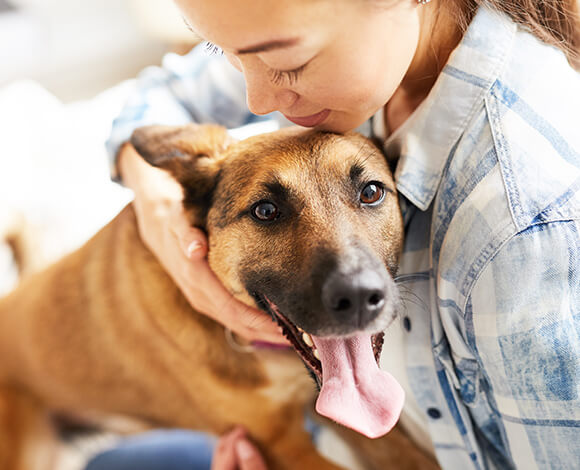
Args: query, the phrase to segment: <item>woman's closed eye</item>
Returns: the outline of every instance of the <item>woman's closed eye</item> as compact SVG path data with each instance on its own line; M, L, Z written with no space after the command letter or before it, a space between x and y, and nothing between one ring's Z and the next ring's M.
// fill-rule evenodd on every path
M280 86L284 84L289 85L293 85L299 78L302 72L308 64L306 63L303 65L291 70L282 71L284 70L269 69L270 79L273 84ZM219 55L223 54L223 50L218 46L208 41L205 41L203 46L206 52L211 55Z
M286 71L282 71L273 69L270 70L270 79L272 83L278 86L285 84L289 85L293 85L299 78L301 74L305 68L307 64L305 64L293 70Z

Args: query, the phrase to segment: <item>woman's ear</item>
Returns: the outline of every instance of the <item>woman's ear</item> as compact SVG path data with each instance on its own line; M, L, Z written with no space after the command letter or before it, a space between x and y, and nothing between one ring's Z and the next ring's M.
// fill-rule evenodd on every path
M190 124L177 127L169 126L147 126L136 129L133 133L130 142L136 150L149 164L167 171L178 181L183 188L185 209L192 212L193 223L198 226L204 227L206 217L213 191L216 186L220 170L225 157L225 151L234 141L223 127L214 125L200 125Z

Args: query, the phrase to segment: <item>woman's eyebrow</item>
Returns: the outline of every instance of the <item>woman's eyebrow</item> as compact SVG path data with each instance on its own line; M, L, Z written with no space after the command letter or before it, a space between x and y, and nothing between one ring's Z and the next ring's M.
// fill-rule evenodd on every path
M300 42L300 38L295 37L293 38L283 39L268 41L244 48L235 51L236 54L241 55L253 53L264 52L273 50L278 49L288 48L293 46ZM198 37L201 38L202 36L197 33L189 23L186 18L182 15L182 19L189 30Z
M239 55L262 52L270 51L276 49L280 49L292 47L298 43L301 39L297 38L293 38L269 41L257 44L246 48L238 49L235 53Z

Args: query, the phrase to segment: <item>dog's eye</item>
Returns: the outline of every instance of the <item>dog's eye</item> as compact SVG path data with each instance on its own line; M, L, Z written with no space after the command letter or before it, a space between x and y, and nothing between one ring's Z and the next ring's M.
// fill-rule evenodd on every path
M369 182L363 189L360 194L360 200L363 204L368 205L374 205L379 204L383 200L385 195L385 191L383 187L380 183L376 182Z
M252 208L251 213L254 218L260 221L268 222L277 219L279 216L279 211L277 206L271 202L267 201L262 201L255 204Z

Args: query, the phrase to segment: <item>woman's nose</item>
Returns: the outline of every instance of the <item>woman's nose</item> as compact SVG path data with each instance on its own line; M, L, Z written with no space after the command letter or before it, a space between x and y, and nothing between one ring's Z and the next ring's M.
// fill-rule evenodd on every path
M276 85L272 83L266 69L254 69L244 68L243 72L246 80L246 98L248 107L251 112L258 115L264 115L276 111L280 111L284 113L287 110L295 103L299 96L297 93L285 87Z
M274 86L268 87L254 87L247 85L246 97L249 110L253 113L259 115L264 115L275 111L279 111L286 114L285 111L291 107L293 103L297 100L298 96L295 92L287 89L282 89Z

